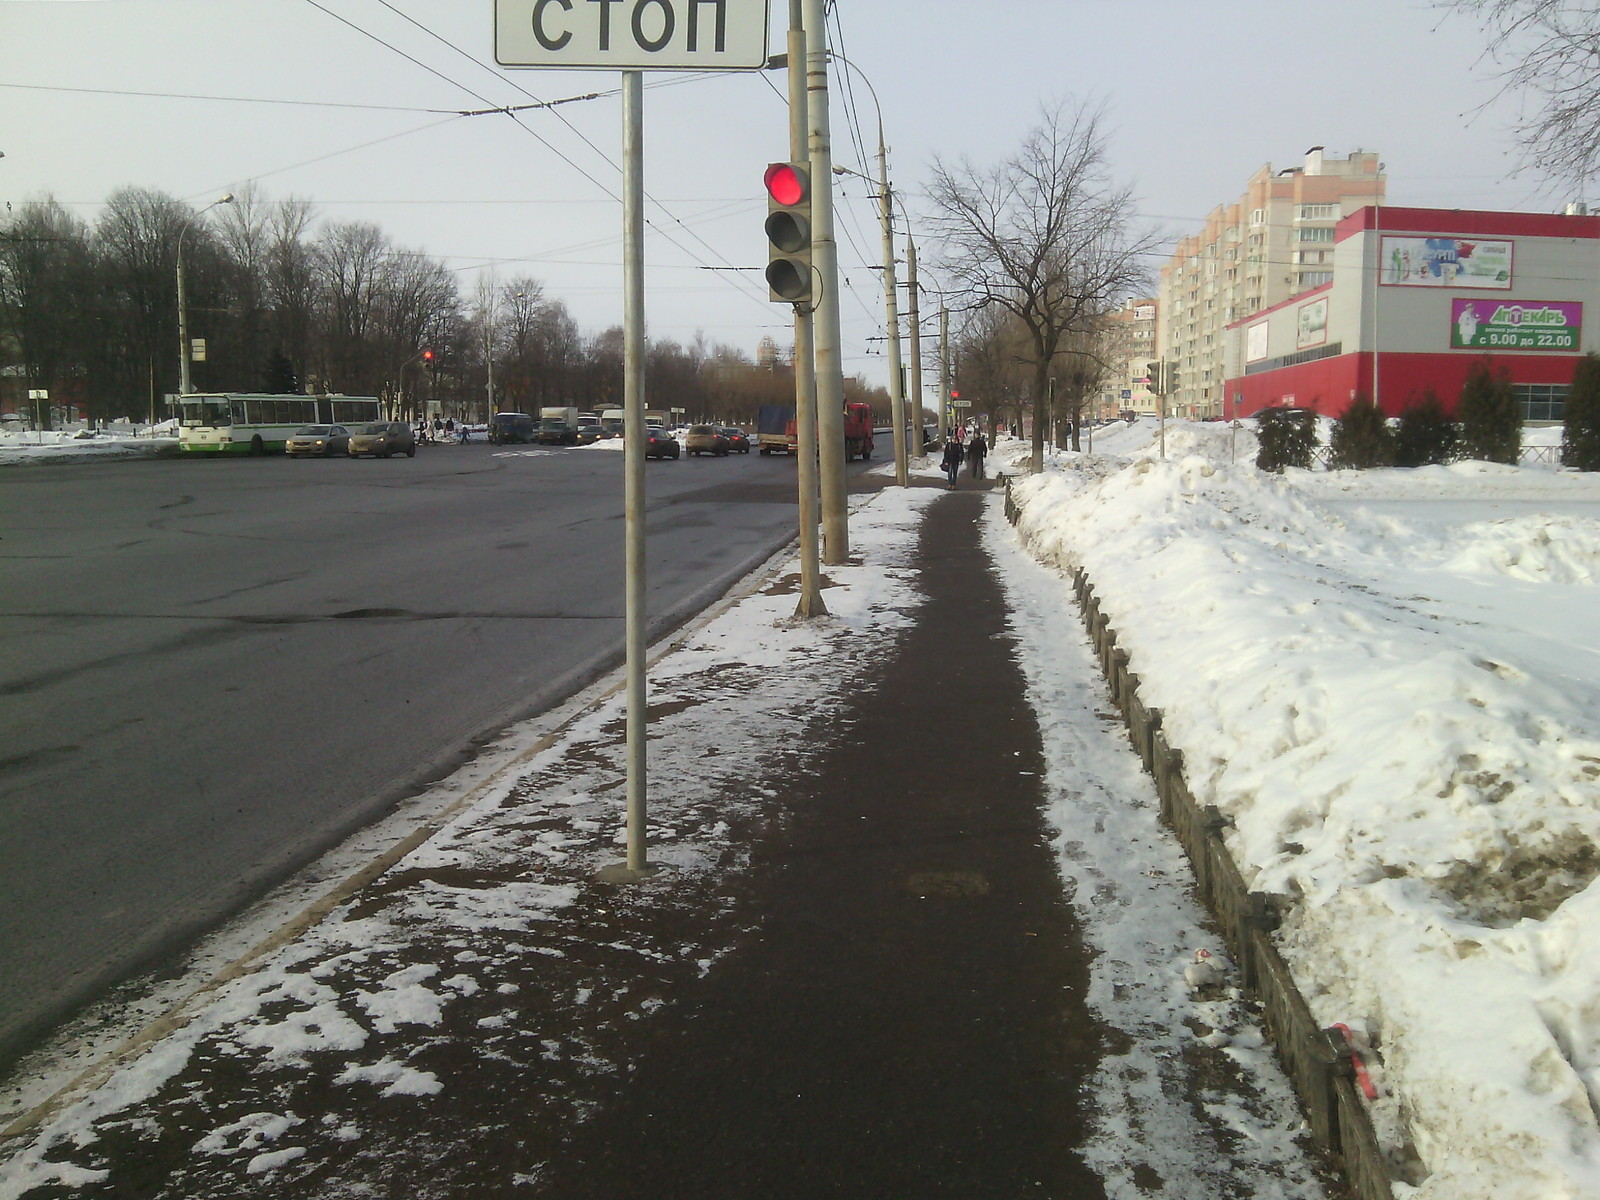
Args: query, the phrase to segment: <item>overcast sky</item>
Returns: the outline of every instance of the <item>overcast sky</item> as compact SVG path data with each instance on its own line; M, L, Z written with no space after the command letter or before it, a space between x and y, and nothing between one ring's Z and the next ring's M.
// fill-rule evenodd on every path
M92 222L109 193L127 184L163 191L199 206L254 179L268 199L306 198L326 221L375 221L403 247L425 250L460 272L465 292L491 267L499 283L524 274L540 279L590 334L621 321L620 105L617 73L495 68L491 0L0 0L0 201L16 204L50 194ZM1077 95L1106 103L1115 174L1136 186L1142 218L1171 236L1193 231L1215 205L1234 200L1260 165L1298 166L1309 147L1378 149L1386 166L1391 204L1551 211L1568 198L1516 170L1515 103L1501 98L1479 29L1423 0L1350 0L1308 5L1256 0L837 0L838 49L871 81L881 102L894 183L915 215L934 154L987 166L1011 152L1036 122L1041 104ZM765 299L762 168L788 154L783 74L771 73L646 76L647 291L650 337L689 341L698 334L751 351L764 333L788 344L788 310ZM882 287L865 263L882 259L876 211L863 184L846 181L839 205L846 371L884 382ZM835 76L834 161L875 173L876 117L869 91L847 70ZM599 96L520 116L454 117L458 110L594 94ZM788 4L773 0L772 49L781 51ZM936 279L937 246L919 243L925 276Z

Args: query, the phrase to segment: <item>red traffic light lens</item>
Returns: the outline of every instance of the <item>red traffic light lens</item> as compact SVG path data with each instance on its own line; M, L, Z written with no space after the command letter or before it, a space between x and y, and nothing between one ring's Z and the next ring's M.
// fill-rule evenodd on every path
M764 183L772 199L780 205L789 206L799 204L806 198L808 181L800 170L791 163L773 163L767 169L764 176Z

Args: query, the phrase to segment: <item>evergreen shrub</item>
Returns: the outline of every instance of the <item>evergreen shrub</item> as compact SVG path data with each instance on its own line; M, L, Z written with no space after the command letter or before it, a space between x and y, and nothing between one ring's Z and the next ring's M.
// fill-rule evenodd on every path
M1256 413L1259 452L1256 462L1257 468L1280 473L1287 467L1310 469L1313 452L1317 444L1314 411L1270 407Z
M1370 399L1357 396L1335 423L1330 442L1331 464L1334 468L1367 469L1392 465L1394 454L1394 439L1381 409Z
M1564 426L1562 440L1562 465L1585 471L1600 470L1600 357L1591 351L1578 361L1564 411Z
M1463 387L1456 415L1461 428L1459 449L1462 457L1514 465L1520 460L1522 416L1506 370L1491 371L1487 364L1475 362Z
M1414 396L1400 414L1394 436L1394 465L1402 467L1415 467L1447 464L1457 455L1458 432L1436 392L1427 388L1420 396Z

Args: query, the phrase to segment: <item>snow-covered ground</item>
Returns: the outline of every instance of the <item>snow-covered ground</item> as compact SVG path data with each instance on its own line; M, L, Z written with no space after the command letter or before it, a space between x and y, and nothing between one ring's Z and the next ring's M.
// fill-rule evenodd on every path
M156 425L138 425L115 423L104 428L91 430L79 423L56 431L30 431L8 428L0 431L0 466L29 462L67 461L152 455L175 448L178 443L176 421L167 421Z
M1291 898L1280 942L1318 1019L1363 1031L1381 1059L1382 1093L1373 1115L1417 1196L1433 1200L1569 1200L1600 1195L1600 668L1600 476L1469 462L1411 471L1257 473L1253 437L1242 431L1234 458L1227 426L1169 422L1164 462L1152 446L1153 422L1101 431L1094 457L1053 456L1048 471L1015 484L1024 543L1041 560L1085 567L1171 743L1184 751L1191 790L1232 818L1227 840L1251 887ZM1002 443L1002 460L1026 455L1020 443Z
M1600 1196L1600 925L1600 622L1600 477L1474 463L1415 471L1257 473L1250 433L1169 421L1161 462L1153 422L1097 429L1094 457L1053 453L1044 474L1014 483L1024 518L1012 531L992 498L985 540L1006 588L1030 699L1040 719L1061 871L1093 952L1089 1006L1119 1032L1092 1083L1095 1136L1084 1152L1118 1200L1148 1196L1152 1177L1168 1196L1310 1198L1319 1192L1298 1143L1300 1124L1254 1022L1231 989L1192 996L1182 967L1196 946L1210 945L1179 850L1157 826L1152 788L1107 712L1061 565L1084 564L1201 799L1233 818L1228 844L1254 887L1290 898L1281 942L1319 1019L1349 1024L1371 1041L1381 1094L1373 1113L1415 1200L1569 1200ZM566 973L596 934L573 921L597 865L617 856L618 699L588 696L571 725L508 748L505 773L486 777L439 835L398 864L357 912L347 905L196 1007L194 1023L136 1055L0 1160L0 1200L52 1181L87 1187L104 1176L108 1139L190 1137L177 1196L269 1195L276 1174L325 1169L335 1146L363 1146L368 1167L415 1152L362 1125L355 1101L316 1119L294 1088L315 1075L335 1097L373 1088L400 1104L449 1105L458 1083L428 1054L452 1038L514 1068L531 1104L559 1084L577 1109L586 1080L616 1074L619 1031L650 1015L649 987L614 988ZM657 896L698 904L723 893L772 797L739 781L798 741L795 729L838 704L839 656L874 654L918 605L905 557L930 489L883 493L852 519L853 566L829 569L828 621L796 625L784 587L765 587L687 631L651 678L662 713L651 747L656 854L678 866ZM554 980L586 1011L584 1040L569 1046L528 1021L514 993ZM747 931L712 902L695 969L708 971ZM219 1106L199 1066L241 1063L264 1093ZM1188 1104L1184 1065L1210 1052L1238 1075ZM634 976L663 970L670 956L621 935L604 947ZM1002 440L993 465L1010 472L1027 447ZM1228 1156L1206 1160L1222 1131Z

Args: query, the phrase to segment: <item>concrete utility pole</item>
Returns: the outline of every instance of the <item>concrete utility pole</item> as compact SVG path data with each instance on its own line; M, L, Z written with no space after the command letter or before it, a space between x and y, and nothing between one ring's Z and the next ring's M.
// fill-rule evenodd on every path
M947 414L950 396L949 311L942 301L939 315L940 325L940 382L941 394L937 412L937 425L938 437L941 444L948 438Z
M908 478L905 406L897 298L898 283L896 274L892 223L893 215L893 202L887 175L886 150L880 125L878 153L880 204L884 261L884 278L891 407L891 423L895 445L895 473L897 486L907 487Z
M828 58L824 0L803 0L807 50L807 115L812 187L812 237L814 278L820 293L815 310L814 334L823 543L822 560L831 566L848 563L849 549L843 427L843 387L837 253L834 229L828 87Z
M911 402L908 407L908 419L911 423L908 453L912 458L921 458L923 453L923 395L918 282L915 245L909 222L906 236L908 272L908 318L910 326L911 356Z
M797 424L799 544L801 563L801 588L795 616L810 618L828 614L820 589L817 395L814 356L813 312L809 306L797 303L794 307L794 364ZM802 0L789 0L790 20L787 44L787 70L790 106L790 160L805 161L809 158L807 113L806 40Z

